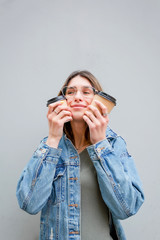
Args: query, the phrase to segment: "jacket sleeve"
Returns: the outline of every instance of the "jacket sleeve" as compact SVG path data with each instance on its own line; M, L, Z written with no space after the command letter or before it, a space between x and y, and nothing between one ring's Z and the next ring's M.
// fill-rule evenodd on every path
M46 203L51 193L52 189L52 184L55 173L57 163L59 158L61 154L61 149L58 149L50 148L43 140L37 149L34 153L30 161L25 168L22 173L17 186L16 194L20 208L31 214L37 214L43 207Z
M126 144L124 140L119 136L112 140L112 144L106 139L102 141L88 147L88 152L93 163L95 167L97 174L98 181L102 197L104 201L112 213L114 217L120 219L124 219L136 213L142 204L144 200L144 196L140 179L137 172L135 167L133 158L129 154L126 148Z

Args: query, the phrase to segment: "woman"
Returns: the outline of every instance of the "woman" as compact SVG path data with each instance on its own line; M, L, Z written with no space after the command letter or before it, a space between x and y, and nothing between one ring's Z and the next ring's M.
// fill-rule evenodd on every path
M24 170L17 186L17 196L20 207L24 210L31 214L35 214L42 210L41 215L40 240L78 240L80 239L85 240L126 239L122 228L118 219L125 219L136 213L144 201L144 197L140 181L132 158L127 151L125 141L108 127L108 120L107 109L101 102L95 101L101 111L91 104L96 90L102 90L100 85L94 76L89 71L76 71L71 74L66 81L59 94L64 94L67 100L67 105L58 102L50 104L47 115L49 126L49 133L48 137L43 139L30 161Z

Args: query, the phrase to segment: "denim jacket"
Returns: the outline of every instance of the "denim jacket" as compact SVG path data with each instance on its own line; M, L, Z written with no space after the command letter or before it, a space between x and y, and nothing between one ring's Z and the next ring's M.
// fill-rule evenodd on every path
M80 159L77 151L70 140L64 134L60 141L58 148L52 148L45 144L47 138L44 138L37 149L34 153L30 161L25 168L18 182L16 194L20 208L31 214L36 214L41 211L40 233L39 240L81 240L81 220L80 216L81 212L81 197L80 174ZM98 182L102 197L109 210L109 221L110 233L113 239L125 240L126 238L122 227L120 223L120 219L125 219L135 214L143 203L144 197L141 183L132 158L127 151L125 141L108 127L106 133L106 139L88 147L87 150L96 170Z

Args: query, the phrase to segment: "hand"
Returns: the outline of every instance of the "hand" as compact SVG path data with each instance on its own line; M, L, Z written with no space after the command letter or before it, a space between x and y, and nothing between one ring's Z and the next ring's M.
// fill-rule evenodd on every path
M63 134L63 129L64 123L72 120L72 114L69 107L65 105L60 102L55 102L57 103L50 104L49 107L47 115L49 127L49 135L46 144L52 147L57 147L60 140Z
M88 110L85 113L83 117L84 121L88 124L90 133L90 139L92 144L94 144L105 139L106 139L106 131L109 120L107 112L107 107L99 101L95 100L96 103L101 110L102 114L100 112L97 108L91 105L88 106Z

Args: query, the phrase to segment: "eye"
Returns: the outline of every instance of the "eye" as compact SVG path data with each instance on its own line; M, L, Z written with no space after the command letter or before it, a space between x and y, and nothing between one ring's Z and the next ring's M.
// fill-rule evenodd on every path
M75 93L75 89L74 89L70 88L72 89L67 89L66 91L66 95L74 95Z
M66 95L73 95L74 93L74 91L72 90L68 91L67 90Z
M93 92L92 88L89 88L87 87L83 89L83 94L85 95L89 95L93 94Z
M83 91L83 94L87 95L91 93L88 91Z

